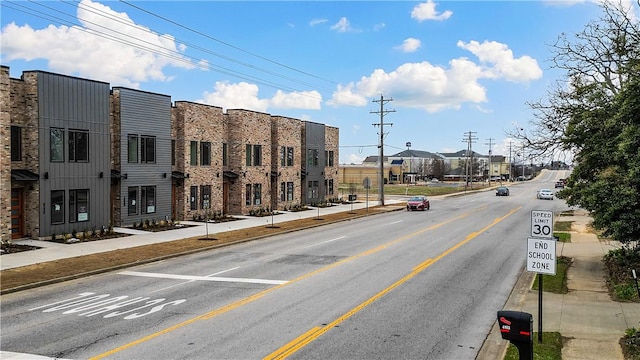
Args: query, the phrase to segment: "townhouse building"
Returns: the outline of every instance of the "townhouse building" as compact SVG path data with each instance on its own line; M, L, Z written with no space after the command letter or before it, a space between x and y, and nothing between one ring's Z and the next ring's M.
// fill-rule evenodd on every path
M147 220L187 220L209 218L215 214L246 215L257 209L285 209L295 204L317 204L335 196L338 185L338 163L339 131L336 127L242 109L229 109L179 100L172 104L171 96L120 87L111 88L108 83L39 71L24 71L19 79L9 77L9 67L0 66L0 236L2 241L23 237L44 238L59 234L96 229L109 226L127 226Z

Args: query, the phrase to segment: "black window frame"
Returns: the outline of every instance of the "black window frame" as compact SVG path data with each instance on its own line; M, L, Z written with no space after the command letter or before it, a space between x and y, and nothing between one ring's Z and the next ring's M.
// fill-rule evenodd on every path
M22 161L22 127L13 125L11 125L10 134L10 141L11 161Z
M156 163L156 136L146 135L140 135L140 163Z
M211 185L201 185L200 188L200 208L203 209L210 209L211 207L211 192L212 188Z
M189 200L190 206L190 210L198 210L198 186L190 186L190 196Z
M190 141L190 165L193 166L197 166L198 164L198 152L197 154L198 148L198 142L196 141Z
M85 163L89 162L90 142L90 134L88 130L80 129L68 129L68 154L70 163Z
M140 186L140 214L153 214L157 212L157 191L156 186L150 185L152 186ZM148 210L152 207L151 211Z
M51 195L50 193L51 199L51 225L65 224L65 190L51 190ZM58 209L55 209L57 205Z
M127 188L127 197L128 195L127 204L127 215L131 216L136 215L138 215L139 212L138 207L139 202L138 201L138 187L136 186L132 186Z
M89 207L90 199L90 189L69 189L69 223L75 223L88 222L90 219ZM85 203L82 203L80 197L81 194L85 194ZM80 218L80 214L86 214L86 218L81 220ZM81 212L82 205L84 205L85 212Z
M65 161L65 129L63 128L51 127L49 130L49 158L50 162L60 163ZM55 137L53 133L59 133L61 137Z
M128 163L138 163L139 155L139 142L138 135L136 134L129 134L127 137L127 159Z
M211 142L200 142L200 165L203 166L210 166L211 164Z

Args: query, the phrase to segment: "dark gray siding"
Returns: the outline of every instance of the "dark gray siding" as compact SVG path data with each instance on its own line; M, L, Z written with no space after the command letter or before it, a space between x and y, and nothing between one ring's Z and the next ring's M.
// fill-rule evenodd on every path
M303 157L306 165L306 177L303 185L307 190L304 195L307 203L315 203L324 200L325 189L324 186L324 173L325 151L325 128L323 124L309 122L305 122L305 142L306 146L305 153ZM309 166L307 161L308 151L310 149L314 149L318 151L318 166ZM318 196L314 198L309 196L308 185L309 181L318 181Z
M39 236L44 237L56 234L69 233L73 230L82 231L109 225L109 205L110 182L110 162L109 105L110 91L109 84L43 72L39 72L37 77L38 89L38 101L40 182L40 222ZM69 162L69 130L84 130L89 132L89 162ZM89 189L89 198L88 221L70 223L69 200L69 190L82 190ZM64 162L50 162L50 129L53 127L64 129ZM65 190L65 214L64 223L51 225L51 194L52 190Z
M121 187L122 225L128 225L145 220L159 220L171 217L171 100L170 96L123 88L114 88L114 91L119 91L120 95L121 147L121 174L126 175L122 180ZM128 163L128 138L130 134L155 137L156 142L155 157L155 163ZM128 188L133 187L139 188L143 186L155 186L156 192L155 213L142 214L139 207L145 205L140 202L140 191L138 191L138 215L129 215L127 206L129 199ZM140 147L138 153L138 160L140 160Z

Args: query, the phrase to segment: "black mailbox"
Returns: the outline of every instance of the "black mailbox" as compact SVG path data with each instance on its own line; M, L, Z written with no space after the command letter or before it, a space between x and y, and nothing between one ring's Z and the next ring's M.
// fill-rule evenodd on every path
M533 316L529 313L517 311L510 311L506 310L504 311L498 311L497 314L498 322L502 338L508 340L516 342L533 342Z

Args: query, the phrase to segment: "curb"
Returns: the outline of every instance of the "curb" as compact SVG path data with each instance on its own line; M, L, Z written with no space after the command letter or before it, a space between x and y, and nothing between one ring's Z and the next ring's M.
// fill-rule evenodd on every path
M370 212L345 219L336 220L298 228L294 229L284 230L267 235L251 237L214 245L198 249L171 254L167 255L114 266L57 278L1 290L0 295L8 294L62 282L118 270L134 266L141 265L192 254L232 245L261 239L277 235L299 231L322 226L351 220L384 213L404 210L404 206L396 208L386 208L382 211L378 210L374 212Z

